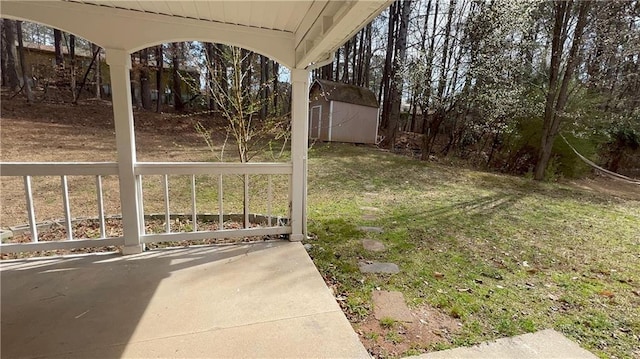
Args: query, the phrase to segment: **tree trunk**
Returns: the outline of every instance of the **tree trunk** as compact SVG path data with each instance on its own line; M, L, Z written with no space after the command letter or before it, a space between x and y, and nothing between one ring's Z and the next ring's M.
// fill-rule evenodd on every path
M336 51L335 55L336 63L335 70L335 74L333 78L334 81L339 81L340 77L340 60L341 48L338 48Z
M156 107L156 112L160 114L162 105L165 92L163 86L162 87L163 69L164 62L163 55L163 45L161 44L155 48L156 54L156 68L157 66L156 81L157 98Z
M344 57L343 72L341 81L344 83L348 83L349 81L349 65L350 45L350 41L347 41L344 46Z
M8 76L8 72L7 63L8 59L6 45L8 43L5 36L5 23L3 19L0 19L0 29L1 27L0 36L0 51L1 85L3 87L8 86L9 81Z
M383 146L389 149L393 149L395 144L396 135L399 124L403 85L403 71L406 55L407 33L411 4L411 0L403 0L399 28L395 46L395 54L393 64L393 77L390 90L391 102L391 112L389 117L389 121Z
M263 121L267 118L268 102L268 59L266 56L260 55L260 89L261 91L260 116Z
M365 51L365 55L363 60L364 64L363 75L363 86L369 88L370 86L370 74L371 68L370 70L371 63L370 65L372 54L372 24L370 23L366 28L366 32L365 36L366 42Z
M566 34L570 25L571 4L566 2L558 2L554 3L555 17L553 32L550 74L548 84L548 91L545 104L541 142L534 173L534 179L543 180L551 155L553 146L568 98L568 85L573 75L584 28L586 24L588 8L590 4L587 0L579 4L578 17L574 31L574 36L567 60L560 88L558 91L559 72Z
M358 85L358 81L357 77L359 72L357 64L358 56L358 35L356 34L352 40L353 46L352 51L353 55L352 60L352 73L349 84Z
M422 159L428 159L438 134L440 126L445 121L446 111L444 101L444 96L447 80L447 72L448 56L450 52L449 46L452 21L453 21L453 15L456 5L456 0L450 0L447 18L447 22L445 26L444 38L444 42L442 50L442 58L440 66L440 72L436 94L436 98L434 99L435 107L435 113L428 127L426 126L428 132L425 134L422 153ZM435 33L435 18L434 20L434 35ZM436 4L436 12L437 10L437 2Z
M273 64L273 81L272 79L273 87L273 103L272 107L274 116L278 116L282 114L281 113L278 108L280 92L279 89L279 63L274 61Z
M61 30L55 29L54 30L54 46L56 65L60 66L64 64L64 59L62 49L62 34Z
M444 108L444 103L443 99L445 87L447 82L447 75L449 56L450 54L449 43L451 39L450 32L451 34L451 27L453 19L453 15L456 4L456 0L451 0L449 6L447 21L445 28L444 43L442 51L442 59L439 79L438 84L437 94L438 108Z
M28 103L33 103L33 95L27 72L25 61L23 41L22 25L22 21L16 21L16 30L18 42L18 52L20 60L20 64L23 81L23 87Z
M97 68L95 72L96 74L99 70L99 65L100 67L99 61L97 64L96 62L96 58L97 60L99 54L100 48L94 45L92 45L93 53L92 60L86 70L77 92L77 95L73 104L77 104L78 99L79 99L82 92L86 83L89 73L94 65L95 63Z
M151 92L150 75L150 71L148 61L149 54L148 53L148 49L145 49L140 52L141 57L140 80L141 95L142 103L142 107L146 110L151 110L152 106Z
M70 84L72 96L72 102L76 104L77 100L76 66L75 45L75 35L70 34L69 39L69 44L70 66Z
M16 48L15 44L16 40L16 36L15 32L16 29L15 20L3 19L3 25L5 36L5 40L4 44L6 49L7 55L7 72L8 84L11 92L17 92L19 87L19 78L17 68L17 59Z
M431 134L430 119L435 120L428 115L431 110L430 101L431 101L432 85L433 64L434 56L437 22L439 11L439 1L435 0L435 10L433 14L433 23L429 48L427 55L427 68L423 86L425 90L423 90L424 95L421 100L422 118L421 128L424 135L424 139L421 160L428 160L430 155L430 147L428 144L432 141L428 138ZM428 4L427 10L428 10L424 25L425 39L428 28L428 23L431 0Z
M95 60L95 69L94 73L95 91L96 99L101 99L101 62L100 47L94 44L92 44L92 51L95 55L96 53Z
M364 66L363 61L364 57L365 39L364 37L366 29L362 28L359 34L359 39L357 49L357 58L354 62L354 68L356 72L357 76L353 76L357 79L353 82L358 86L363 86L363 75Z
M139 52L131 54L131 59L132 67L131 71L130 84L132 100L132 104L139 108L142 108L141 92L140 87L140 71L141 69ZM138 55L138 60L136 63L136 55Z
M172 79L173 81L172 86L172 90L174 103L174 107L175 111L179 112L184 110L184 105L182 99L182 88L181 86L182 82L180 76L179 70L180 66L180 47L179 43L174 42L172 45Z
M333 60L332 62L326 65L321 68L321 79L328 80L332 80L333 78Z
M216 111L216 102L213 96L213 91L215 91L216 66L217 64L215 60L215 49L213 43L205 43L206 64L207 68L207 83L206 85L208 101L208 107L209 111Z
M391 78L394 76L393 71L393 57L395 34L395 30L398 14L397 10L399 6L397 2L393 2L389 9L389 15L387 41L385 60L380 88L378 96L378 100L382 108L379 128L386 137L389 130L390 106L390 92Z
M216 58L218 62L217 68L219 72L218 81L219 90L223 93L225 98L227 98L229 91L228 67L228 61L227 63L225 52L228 49L225 45L217 44L215 45L216 51Z

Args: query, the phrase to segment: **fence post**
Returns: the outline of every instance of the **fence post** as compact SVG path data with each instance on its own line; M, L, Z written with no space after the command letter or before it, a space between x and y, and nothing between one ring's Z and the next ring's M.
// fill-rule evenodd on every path
M139 187L137 181L139 180L135 174L136 152L130 82L131 56L126 50L106 48L106 58L109 65L112 91L112 103L116 136L119 182L123 229L125 243L123 254L133 254L142 252L144 246L141 242L142 224L140 220L140 195L138 191Z
M292 233L289 240L298 241L305 239L306 231L307 164L308 142L308 122L309 102L308 98L309 76L309 71L302 69L291 69L292 93L291 145L292 170L291 197L291 221Z

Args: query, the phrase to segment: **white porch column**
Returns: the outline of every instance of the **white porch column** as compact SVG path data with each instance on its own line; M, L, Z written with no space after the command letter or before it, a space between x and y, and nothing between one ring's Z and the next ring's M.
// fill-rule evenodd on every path
M291 139L292 174L291 219L292 233L289 240L298 241L305 239L306 233L306 211L307 189L307 164L308 142L308 122L309 102L308 98L309 76L309 71L301 69L291 69L292 93L292 106Z
M106 60L110 67L112 102L114 116L119 174L119 182L122 219L125 243L123 254L133 254L142 252L144 246L140 241L143 225L140 221L139 210L141 208L138 190L138 179L133 171L136 161L136 153L130 81L131 57L127 51L106 48Z

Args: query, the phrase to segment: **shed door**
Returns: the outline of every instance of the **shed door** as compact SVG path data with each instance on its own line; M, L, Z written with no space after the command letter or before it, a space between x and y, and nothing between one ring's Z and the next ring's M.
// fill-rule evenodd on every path
M309 135L311 139L320 139L321 124L321 120L322 106L313 106L310 110L310 116Z

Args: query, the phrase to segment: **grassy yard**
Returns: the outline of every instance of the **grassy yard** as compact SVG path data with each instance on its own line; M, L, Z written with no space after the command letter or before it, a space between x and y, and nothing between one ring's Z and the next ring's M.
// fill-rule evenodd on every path
M309 230L316 235L310 253L322 274L344 300L343 307L357 329L371 313L371 292L377 289L402 291L410 307L433 306L463 323L460 330L450 336L449 344L423 344L414 340L408 353L379 353L392 356L462 345L549 328L558 330L601 357L640 358L640 203L634 195L626 199L579 189L574 186L534 182L530 180L426 163L363 147L331 144L313 148L310 152L309 197ZM357 263L363 260L393 262L399 265L402 273L394 275L360 274ZM366 252L360 242L362 238L378 239L387 245L387 251L380 253ZM376 219L363 220L363 206L380 208ZM363 233L356 228L360 225L379 226L385 230L382 234ZM362 331L363 338L378 335ZM390 337L395 341L413 339Z
M310 254L364 341L375 339L381 346L374 350L378 356L397 356L462 345L549 328L557 329L601 357L640 358L640 189L608 181L553 184L417 161L368 147L317 143L310 149L309 176L309 230L314 236ZM72 107L63 105L13 106L7 102L3 104L2 161L115 161L115 141L110 107L93 105ZM193 123L164 116L159 122L156 114L136 113L136 121L152 124L137 129L138 159L148 161L205 161L213 158L193 129ZM442 335L446 340L437 344L409 337L396 322L379 323L385 333L371 332L372 290L400 290L412 309L430 308L461 323L458 330ZM27 222L20 180L2 178L2 227ZM34 184L38 221L62 216L58 178L46 178ZM74 217L95 215L95 189L92 178L70 182ZM175 177L171 181L172 212L189 211L189 178ZM395 262L401 269L400 275L361 275L357 262L368 260ZM162 194L159 177L145 182L145 208L150 212L163 211ZM211 179L198 180L202 187L198 199L202 211L216 212L216 185ZM119 213L117 181L111 177L104 181L108 214ZM359 240L367 237L384 242L387 251L373 254L364 250ZM264 178L252 178L256 211L262 211L260 199L264 197ZM383 227L382 234L363 233L356 228L362 225ZM224 184L232 206L240 201L234 196L233 181ZM402 352L387 349L384 342L406 344ZM365 206L380 208L375 217L363 217ZM284 211L287 203L278 202L274 211Z

